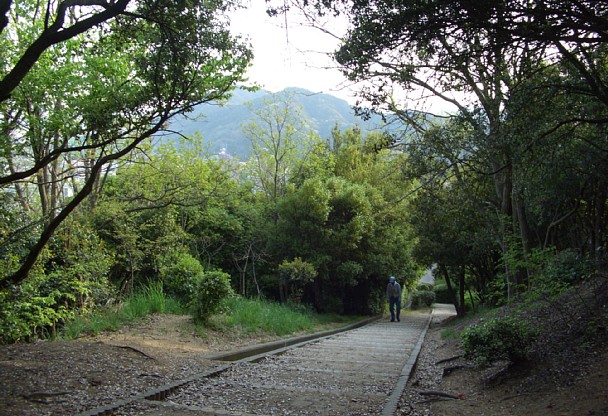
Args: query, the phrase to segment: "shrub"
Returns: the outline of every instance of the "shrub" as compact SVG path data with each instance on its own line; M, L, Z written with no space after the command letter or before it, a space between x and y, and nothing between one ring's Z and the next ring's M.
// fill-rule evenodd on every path
M433 284L427 283L419 283L415 289L412 293L411 300L411 304L412 308L430 307L436 300L436 295Z
M12 292L6 291L0 292L0 344L6 344L21 341L27 341L45 336L54 331L57 324L71 317L73 312L65 307L57 305L56 298L61 294L57 291L46 296L42 296L29 290L19 288Z
M565 250L560 252L559 252L547 260L544 268L541 273L541 281L556 283L558 282L570 285L577 282L588 274L589 270L587 263L583 257L576 250Z
M297 304L301 302L304 292L305 285L312 283L317 275L314 265L304 261L301 258L297 257L292 261L285 260L280 264L278 269L281 277L281 283L285 288L288 297L290 301Z
M200 273L195 286L194 292L190 302L192 309L193 318L197 321L207 321L212 314L219 312L222 308L223 300L234 293L230 284L230 276L226 273L219 271Z
M468 328L463 331L462 335L464 351L466 356L473 359L479 365L488 365L496 361L504 359L514 363L520 362L526 359L529 350L536 337L536 333L525 320L514 317L507 317L505 318L493 318L480 324Z
M6 290L0 291L0 343L11 343L21 341L28 341L47 336L52 333L66 321L80 311L91 310L96 303L105 301L111 298L112 291L105 276L108 263L103 261L90 263L83 260L83 264L66 265L62 267L58 267L46 274L36 270L19 286Z
M191 299L197 289L198 280L200 280L200 276L204 271L203 267L198 260L186 252L180 251L172 251L159 258L159 275L163 284L163 289L166 294L177 298L185 302Z
M412 308L428 307L432 306L435 301L436 296L434 291L430 290L420 290L416 289L412 295Z

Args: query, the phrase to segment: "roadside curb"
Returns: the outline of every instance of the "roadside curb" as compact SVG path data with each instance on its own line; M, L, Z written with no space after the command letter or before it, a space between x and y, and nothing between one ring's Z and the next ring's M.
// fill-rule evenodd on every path
M206 359L220 361L237 361L248 357L255 356L296 344L329 336L364 326L377 320L382 319L380 315L362 320L349 325L333 329L315 333L259 344L254 345L240 349L227 352L218 353L202 356Z
M434 304L428 318L425 326L421 333L415 346L408 360L402 369L399 379L396 384L383 409L382 416L391 416L395 414L400 400L406 387L410 377L416 365L418 357L423 345L429 328L435 317L439 316L439 322L442 323L454 318L446 314L446 310L451 310L450 305L440 304Z

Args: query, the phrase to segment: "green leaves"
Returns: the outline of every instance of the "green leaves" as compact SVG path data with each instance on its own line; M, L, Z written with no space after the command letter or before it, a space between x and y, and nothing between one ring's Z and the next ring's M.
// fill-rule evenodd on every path
M101 7L63 3L49 6L49 11L39 10L40 4L28 1L20 2L12 10L8 26L0 34L0 41L9 51L0 64L3 108L0 117L2 166L11 166L0 178L2 184L19 188L25 178L37 186L38 193L35 197L17 189L21 204L33 210L44 223L45 227L18 271L2 281L2 286L23 281L50 238L62 222L91 193L94 204L114 161L125 156L163 129L170 117L190 111L196 104L222 100L244 77L244 73L253 56L244 44L230 35L224 15L226 7L222 1L149 1L133 2L122 0ZM43 27L44 21L37 17L49 12L50 27Z
M264 107L255 113L256 119L242 128L246 137L251 141L252 157L249 163L249 168L257 186L263 191L267 199L273 203L288 192L288 183L295 178L300 166L306 163L307 156L312 149L315 139L309 126L301 114L301 110L291 94L277 94L265 101Z
M389 159L386 153L365 152L366 144L357 131L350 131L343 135L338 132L334 132L334 151L330 154L338 175L307 179L291 193L282 198L278 206L279 219L276 251L282 259L301 256L304 261L312 263L319 272L315 285L322 288L324 295L340 305L346 293L350 293L348 304L353 308L351 313L362 313L370 308L376 310L377 304L383 300L381 295L384 285L380 284L370 291L369 286L384 280L386 275L397 273L407 282L414 278L415 272L409 256L410 244L402 210L406 204L400 202L408 187L396 167L400 157ZM321 299L316 299L318 307L325 308Z
M230 276L226 273L218 271L204 272L199 278L195 287L191 303L193 310L193 315L194 319L204 322L208 320L212 314L219 312L225 306L223 301L234 293L230 284Z
M278 267L278 271L281 277L281 283L286 289L288 299L292 302L297 304L301 303L303 292L305 287L313 282L318 273L313 264L305 262L299 257L296 257L291 261L284 260Z
M537 337L537 332L525 319L521 319L514 317L504 317L502 318L492 318L477 325L468 328L462 333L463 345L465 355L471 358L479 365L488 365L500 360L508 360L515 364L526 359L531 348Z

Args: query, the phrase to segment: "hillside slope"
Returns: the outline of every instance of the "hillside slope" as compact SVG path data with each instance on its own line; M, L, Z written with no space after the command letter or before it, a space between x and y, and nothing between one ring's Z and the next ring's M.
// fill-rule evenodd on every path
M230 100L224 105L207 104L196 107L194 111L185 117L177 117L168 128L188 137L193 137L196 133L200 134L210 153L215 154L219 153L221 149L226 149L228 154L245 160L248 156L250 143L242 131L244 125L255 120L254 111L264 106L264 101L271 98L272 93L265 91L248 92L244 90L236 90ZM368 120L357 117L354 110L348 102L328 94L315 93L299 88L289 88L275 94L289 94L302 110L302 115L310 124L313 129L320 137L328 140L331 136L331 131L336 125L342 130L357 126L364 132L380 129L384 126L381 116L375 115ZM167 137L178 137L175 135Z

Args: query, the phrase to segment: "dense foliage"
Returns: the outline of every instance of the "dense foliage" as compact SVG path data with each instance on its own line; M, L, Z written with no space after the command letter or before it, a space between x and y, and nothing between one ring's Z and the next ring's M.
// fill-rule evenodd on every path
M12 297L3 304L5 342L26 338L52 331L77 312L93 311L96 306L111 304L152 284L184 304L197 320L205 321L222 309L223 300L234 292L312 306L317 310L351 314L361 314L382 311L386 275L397 274L405 286L413 284L417 271L410 254L412 237L404 216L409 184L401 172L405 155L372 147L380 138L373 134L364 138L359 130L333 131L333 137L323 139L310 132L297 139L295 126L306 122L297 118L297 111L285 111L294 105L287 96L278 96L260 116L260 125L252 124L243 129L252 142L253 156L248 163L216 159L205 153L195 139L173 144L152 143L134 152L107 175L94 200L74 212L46 246L45 256L39 258L29 277L6 293Z
M418 284L415 289L411 293L411 297L410 299L412 308L426 308L430 307L435 303L436 299L436 294L434 290L434 285L426 283Z
M535 341L536 333L532 328L525 320L512 317L506 318L493 318L474 326L467 328L463 333L463 345L466 355L474 360L480 365L486 365L491 364L496 361L507 360L513 363L521 362L527 358L528 351Z
M608 214L606 171L608 152L606 129L608 119L606 43L608 32L606 2L546 0L534 1L454 1L442 0L397 2L386 0L294 0L289 5L304 8L321 20L329 13L344 15L350 24L335 57L349 80L362 82L361 102L394 114L417 128L418 134L396 137L391 146L409 155L406 176L420 181L420 188L414 196L408 218L417 239L413 253L417 261L435 265L435 276L446 281L447 290L460 315L473 303L498 304L512 301L523 293L585 279L606 261ZM548 277L551 256L568 257L594 266L577 269L576 278ZM428 97L446 106L435 114L426 113ZM270 6L275 13L289 12L281 2Z
M222 99L240 82L251 59L251 52L237 39L231 38L224 15L227 7L222 1L193 1L121 0L105 2L29 1L8 2L8 8L2 11L4 25L0 27L0 44L3 52L0 61L0 98L1 166L0 181L7 198L21 210L26 224L3 223L6 244L11 246L5 256L16 256L17 261L1 272L0 288L18 285L26 279L63 223L86 200L87 205L94 206L106 180L121 159L162 131L171 117L191 111L194 105ZM34 244L20 245L20 241L33 240Z
M347 0L293 1L322 16L329 11L346 14L351 25L335 58L351 81L363 81L362 103L396 116L404 125L398 135L378 132L363 135L357 126L319 138L290 95L274 95L242 131L251 144L251 159L244 161L215 159L204 152L195 137L170 145L160 139L170 119L200 103L222 100L242 78L252 54L227 32L223 1L122 1L76 6L68 2L50 2L46 20L38 16L39 1L9 2L6 25L0 27L2 85L0 123L0 309L2 342L24 340L53 331L68 318L120 300L150 284L191 306L199 320L207 320L234 291L246 297L258 296L344 314L368 314L383 311L386 276L395 275L405 289L413 290L420 270L433 265L436 278L444 280L448 298L462 315L472 306L506 304L526 294L549 296L586 279L604 265L608 246L608 119L605 5L601 2L538 1L538 8L518 0L498 2ZM511 359L520 359L528 339L516 322L502 321L471 332L469 342ZM418 107L429 95L450 105L438 115ZM33 53L31 47L64 25L63 37ZM486 342L497 334L517 342L503 350ZM422 289L415 300L422 306L432 302L432 294ZM101 20L92 26L78 25L98 13ZM72 24L85 29L76 33L66 30ZM22 66L27 56L37 65Z
M192 313L195 321L204 321L208 320L210 316L221 310L223 300L234 293L230 285L230 277L227 273L221 272L205 272L197 280L191 297Z

